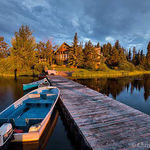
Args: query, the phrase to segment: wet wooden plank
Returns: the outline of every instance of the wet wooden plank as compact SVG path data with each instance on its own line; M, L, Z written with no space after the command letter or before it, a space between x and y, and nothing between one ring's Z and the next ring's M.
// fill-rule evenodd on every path
M87 87L68 79L58 76L50 76L49 79L51 80L52 84L57 86L61 91L61 95L62 101L64 105L74 122L78 127L83 136L92 148L94 150L133 150L133 149L138 150L145 150L149 148L141 144L150 144L150 116L147 115L126 105L119 102Z

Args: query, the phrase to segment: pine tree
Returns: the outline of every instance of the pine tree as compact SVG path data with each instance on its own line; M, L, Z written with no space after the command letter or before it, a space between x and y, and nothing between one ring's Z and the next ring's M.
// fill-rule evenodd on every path
M113 47L110 52L109 54L109 58L108 56L106 63L111 67L115 67L118 66L120 58L119 60L119 53L117 49L116 50L116 46L113 46Z
M82 49L82 45L81 43L79 47L78 42L78 37L76 32L75 34L72 47L70 49L68 62L70 66L79 67L81 67L83 62L83 54Z
M98 64L100 62L100 58L91 41L88 41L88 44L87 42L85 43L84 54L85 58L84 56L84 67L88 69L96 69L97 62Z
M132 62L135 66L136 64L136 58L137 52L136 51L136 47L133 47L133 55Z
M127 61L125 53L126 50L122 47L123 48L120 47L118 51L119 53L119 63L121 63Z
M140 65L142 65L145 69L146 65L146 58L144 54L143 55L143 50L141 50L140 55Z
M4 37L0 37L0 58L6 58L8 55L9 54L8 49L9 46L8 45L4 40Z
M98 42L96 46L98 48L100 48L100 43Z
M25 69L30 68L35 64L35 51L34 51L36 47L36 43L34 37L32 36L32 32L29 28L28 26L24 26L22 25L19 30L19 32L15 32L15 36L16 37L12 38L11 44L12 42L11 55L13 58L14 62L14 66L16 69L21 68L19 69L27 68Z
M118 39L115 43L115 47L119 52L119 50L121 47Z
M37 50L38 54L39 59L45 59L46 54L45 53L45 43L41 41L37 44L37 49L38 51Z
M130 48L128 53L127 60L130 61L131 61L131 50Z
M141 52L139 49L136 59L136 65L139 65L140 63L140 58L141 60L140 56Z
M111 42L110 44L109 42L106 44L104 44L102 50L104 57L106 57L106 60L108 56L109 58L109 54L112 48Z
M78 50L77 53L77 59L76 66L79 68L83 67L84 60L83 47L81 42L80 44L77 50Z
M71 46L69 54L69 58L68 62L70 66L72 66L76 67L77 58L76 53L77 55L78 43L78 37L76 32L75 34L72 47Z
M150 43L149 41L147 48L147 52L146 57L148 68L150 68Z
M46 51L47 55L46 59L48 63L48 64L52 65L54 57L54 50L55 46L53 46L51 41L48 40L45 45L46 45Z
M51 65L53 60L54 50L52 44L52 42L48 40L46 43L41 41L37 44L38 54L39 59L43 59L47 61L45 62L50 65Z
M117 51L118 49L119 57L118 55L119 63L121 63L127 60L126 57L125 53L125 49L124 48L120 46L119 40L116 41L114 46Z

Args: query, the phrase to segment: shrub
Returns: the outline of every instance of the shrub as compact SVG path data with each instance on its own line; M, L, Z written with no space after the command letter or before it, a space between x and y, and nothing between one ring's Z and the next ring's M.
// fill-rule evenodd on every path
M144 66L140 65L138 65L137 67L136 65L136 70L140 71L144 71Z
M118 66L118 69L121 70L130 71L134 71L135 70L135 66L131 63L127 61L123 61L125 62L121 62Z
M105 63L101 63L103 64L100 64L98 69L96 70L103 71L109 71L110 70Z
M43 68L44 70L44 65L40 63L39 63L35 65L35 71L42 72Z
M6 73L10 72L14 70L14 68L11 57L7 57L9 58L4 58L0 60L0 72L2 73Z

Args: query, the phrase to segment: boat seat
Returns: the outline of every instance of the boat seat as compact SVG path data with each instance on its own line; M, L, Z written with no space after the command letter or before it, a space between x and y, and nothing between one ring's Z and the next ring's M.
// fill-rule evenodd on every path
M47 97L57 95L55 94L51 94L39 93L35 93L37 94L32 93L32 94L27 95L30 97L28 98L41 98L46 99Z
M37 124L43 121L43 118L26 118L25 121L28 126L33 126L31 125Z
M28 94L29 98L36 98L40 97L40 94L29 94L29 96Z
M54 102L55 101L43 100L31 100L33 99L30 100L25 103L26 105L35 104L53 104Z

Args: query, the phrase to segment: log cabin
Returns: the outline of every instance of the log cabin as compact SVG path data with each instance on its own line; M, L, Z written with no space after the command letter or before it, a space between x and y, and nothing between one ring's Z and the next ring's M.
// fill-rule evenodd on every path
M69 53L71 46L69 46L65 41L55 52L56 63L59 65L66 65L68 63ZM101 52L101 47L96 47L95 45L94 49L98 55L99 59L101 59L99 58L103 56L103 54ZM98 63L97 61L95 68L99 68L100 64L100 60Z
M59 64L63 65L61 64L67 64L69 56L69 53L71 46L69 46L65 41L55 52L56 63Z

